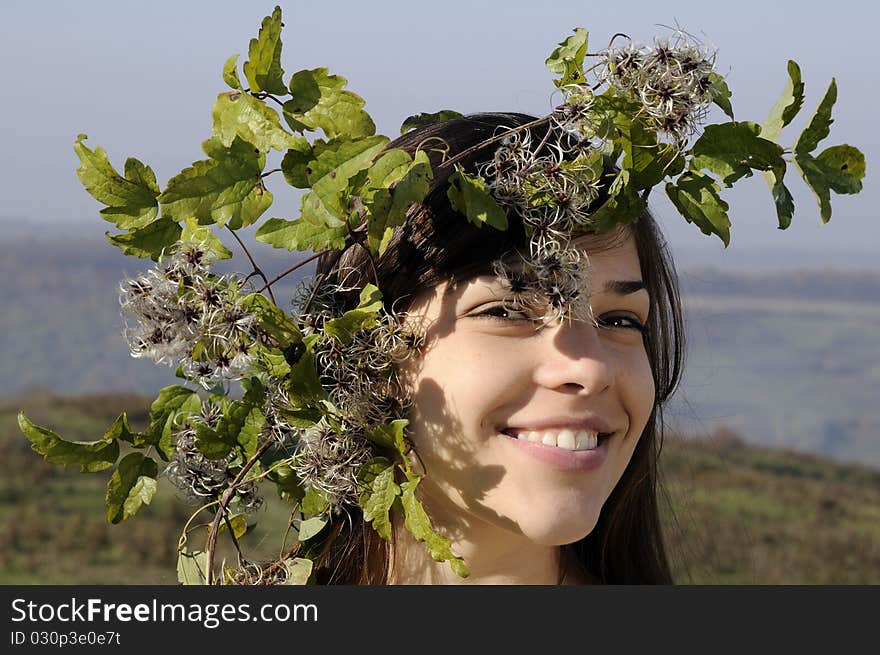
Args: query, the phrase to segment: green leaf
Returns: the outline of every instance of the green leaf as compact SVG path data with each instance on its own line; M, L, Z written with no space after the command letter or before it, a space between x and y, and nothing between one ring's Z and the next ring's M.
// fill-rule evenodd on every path
M219 260L232 258L233 254L213 232L209 226L200 226L192 216L185 219L182 232L179 239L181 241L201 244L207 251L211 253Z
M127 418L126 413L122 412L119 416L105 433L103 439L107 441L119 439L133 444L137 435L130 430Z
M313 563L311 559L297 557L292 559L285 560L284 565L287 571L287 577L284 583L286 585L306 585L313 569Z
M382 296L377 287L371 284L367 284L360 293L360 301L358 307L344 313L341 317L324 322L324 332L344 345L350 343L356 333L361 330L372 328L375 324L378 316L383 307Z
M253 351L262 370L274 377L286 377L290 371L290 366L286 360L283 351L277 348L265 346L261 344L257 344Z
M329 508L329 504L320 492L313 487L308 487L300 505L302 513L308 516L316 516L325 514Z
M86 134L79 134L73 148L81 163L77 171L80 180L90 194L97 200L108 207L101 211L102 217L124 230L141 228L153 222L158 216L158 200L159 190L154 173L150 168L134 158L129 158L125 164L125 177L121 176L112 165L104 149L98 146L93 152L84 143Z
M178 241L182 232L181 226L175 221L168 217L163 217L143 227L123 234L113 235L108 232L104 233L108 242L120 248L125 255L141 258L150 258L154 261L159 261L167 249Z
M292 186L303 189L311 187L307 174L311 162L315 156L311 145L307 142L304 144L297 144L296 148L288 150L281 162L281 169L286 181Z
M245 457L249 458L256 452L259 434L265 422L265 416L260 409L265 393L261 384L257 381L246 392L243 398L229 403L215 429L211 429L204 425L196 425L196 448L206 457L213 460L224 459L236 445L240 446Z
M150 504L157 487L158 468L156 462L140 452L132 452L124 457L119 463L108 482L106 495L107 515L108 523L117 524L136 514L143 504Z
M389 188L403 178L412 166L413 159L407 151L397 148L384 151L367 170L367 178L370 188L378 189L383 188Z
M783 128L790 123L800 110L804 101L804 85L802 81L800 68L794 60L788 60L787 69L789 78L781 94L761 128L761 135L765 138L772 141L777 141Z
M732 120L734 120L734 115L730 99L732 94L725 80L720 74L713 72L708 76L711 83L709 90L709 94L714 104L720 108Z
M177 569L178 581L184 585L201 585L206 584L207 578L207 553L200 551L192 551L184 548L178 553Z
M805 182L809 186L817 200L822 222L827 223L833 214L830 202L830 191L840 194L857 194L862 188L861 180L865 173L865 164L864 155L854 147L845 144L828 148L815 158L806 152L795 152L795 162Z
M428 516L416 494L417 487L421 479L417 476L413 476L401 485L402 491L401 500L405 515L405 527L417 540L425 543L429 553L435 561L449 561L452 570L460 577L465 578L470 574L463 559L454 555L451 548L451 541L434 531Z
M240 55L236 54L229 57L224 64L222 74L224 82L233 89L238 90L242 90L241 82L240 81L237 70L237 61Z
M264 18L257 38L251 40L249 44L248 61L243 65L243 70L250 87L251 92L267 92L273 94L286 94L287 90L283 80L284 73L281 64L281 54L282 44L281 40L282 18L281 8L276 6L272 14Z
M404 435L405 428L409 422L407 419L397 419L388 424L381 424L373 426L366 431L366 435L368 439L382 447L394 450L402 455L406 454L408 447Z
M860 192L862 188L861 181L864 177L866 170L865 157L859 149L846 144L833 146L826 149L816 157L817 164L822 168L831 190L838 194L855 194Z
M830 182L825 170L816 159L806 153L795 155L795 162L805 182L813 193L819 206L822 223L826 223L830 220L832 213L830 201Z
M267 477L276 485L280 497L288 500L295 501L301 500L305 493L302 487L302 482L290 466L286 464L284 464L270 468Z
M777 179L776 174L771 172L762 172L771 192L776 210L779 229L786 229L790 226L794 211L794 200L790 192L781 179Z
M450 176L447 195L454 210L464 215L470 222L479 228L486 224L502 231L508 228L507 215L491 195L487 184L481 177L473 176L459 168Z
M183 414L182 418L200 411L201 403L198 395L195 391L179 385L172 385L161 389L157 397L151 405L150 414L150 424L147 430L138 437L134 445L154 445L164 461L168 461L173 454L172 435L175 419L179 413Z
M794 148L795 153L801 155L810 153L815 150L821 140L828 136L833 119L831 117L832 110L837 98L836 81L833 77L825 95L813 115L808 125L801 134Z
M327 394L320 383L313 347L319 336L311 335L302 341L307 347L298 361L291 368L288 385L291 403L294 407L303 408L315 405L321 400L326 398Z
M264 222L255 233L255 239L259 242L266 243L276 248L284 248L291 251L311 250L317 252L330 249L339 250L345 247L345 240L350 231L347 223L329 217L328 223L317 223L305 217L293 221L279 218L272 218ZM308 202L320 203L319 199L311 193L303 197L303 206Z
M630 171L625 169L620 172L610 188L612 193L608 199L590 215L589 224L592 231L598 234L606 233L618 226L633 223L643 215L646 208L646 204L629 180Z
M307 147L308 143L305 137L290 134L281 125L278 113L250 94L234 91L218 94L212 111L213 125L213 133L227 149L237 137L253 145L263 154L271 149L282 151L291 148L300 148Z
M306 541L317 535L328 524L328 518L323 515L319 516L314 516L301 522L298 529L298 541Z
M739 179L752 174L752 169L765 171L784 170L786 165L782 157L784 149L777 144L759 136L760 126L751 122L730 122L721 124L708 125L691 150L693 157L690 165L692 170L705 169L718 175L726 186L730 186Z
M302 335L294 320L285 312L260 293L246 295L242 300L242 307L248 312L256 315L259 321L259 328L274 338L280 348L285 348L294 343L302 341Z
M302 126L309 130L322 129L328 138L344 135L353 137L370 136L375 134L375 124L367 112L363 110L364 100L356 94L345 89L348 80L340 76L328 74L328 68L317 68L312 70L302 70L292 76L289 87L292 99L283 104L283 113L292 129L297 130Z
M558 88L566 85L584 82L583 62L587 51L588 39L588 31L583 28L574 28L574 34L562 41L546 60L545 63L549 70L560 77L553 82Z
M235 137L230 147L224 147L219 139L211 138L201 145L210 159L197 161L170 180L166 189L159 198L164 215L180 220L193 216L201 226L214 223L221 227L228 223L230 228L236 230L255 222L272 203L272 195L265 187L260 176L265 164L265 157L255 146Z
M457 118L462 117L462 114L456 111L447 109L432 113L423 112L418 114L407 117L402 124L400 130L401 135L411 130L421 128L433 124L443 122Z
M642 121L634 120L628 123L620 122L619 127L624 154L622 168L630 172L629 182L635 190L648 189L654 186L664 179L681 173L684 167L684 159L679 153L679 149L672 144L658 143L656 133L646 127ZM602 168L601 154L596 151L595 155L598 159L594 165L600 175Z
M79 466L81 472L94 472L103 470L113 465L119 456L119 442L113 438L114 427L102 439L91 442L74 442L65 440L52 431L34 424L20 411L18 417L18 426L23 434L31 443L32 450L44 456L47 462L71 466Z
M353 139L341 138L325 142L320 140L313 144L314 157L308 166L306 172L308 181L315 195L328 213L338 219L346 219L348 215L348 207L343 202L350 180L361 171L369 168L377 154L388 144L388 138L380 135ZM305 201L302 208L307 209Z
M257 452L259 435L267 419L259 407L253 407L247 414L245 420L237 437L237 442L240 447L245 458L249 460Z
M359 496L359 503L363 511L363 519L372 524L373 529L384 539L390 542L392 538L392 527L390 515L390 510L396 498L401 495L401 487L395 483L394 478L395 465L389 459L380 457L373 459L361 468L358 474L358 480L362 490Z
M666 183L666 193L678 210L688 222L696 224L705 235L716 234L721 238L725 246L729 246L729 234L730 222L727 212L730 206L719 196L720 187L709 176L689 171L682 174L675 183Z
M381 256L387 248L393 235L393 229L404 224L409 209L415 204L422 202L429 192L433 173L427 155L419 149L416 154L415 161L387 172L380 184L389 184L389 180L394 180L389 188L377 189L367 204L369 212L367 233L369 249L376 255ZM384 173L378 171L377 178ZM402 172L402 178L395 179Z
M247 522L247 515L240 513L229 517L227 526L227 521L221 521L218 531L218 535L223 533L224 530L228 530L231 526L233 538L239 539L245 535L248 527Z

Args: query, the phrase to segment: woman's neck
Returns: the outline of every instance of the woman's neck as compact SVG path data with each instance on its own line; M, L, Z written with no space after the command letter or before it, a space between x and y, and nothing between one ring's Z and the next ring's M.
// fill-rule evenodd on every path
M452 571L448 562L436 562L430 555L424 543L418 542L405 527L403 517L393 511L392 522L394 534L393 561L389 562L390 584L403 585L451 585L455 584L516 585L557 585L559 581L561 547L537 544L502 528L484 523L468 525L467 538L452 538L452 551L465 560L470 573L467 578L461 578ZM441 534L448 537L454 532L444 525L442 513L432 512L432 526ZM582 584L587 582L584 576L578 575L575 566L569 566L563 584Z

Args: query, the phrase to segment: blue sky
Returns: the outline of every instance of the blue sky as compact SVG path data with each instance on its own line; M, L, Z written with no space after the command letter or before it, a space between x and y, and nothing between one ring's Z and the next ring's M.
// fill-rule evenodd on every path
M866 1L808 2L742 0L738 3L657 1L463 2L281 2L285 18L283 63L286 73L322 65L349 79L349 88L363 96L380 132L394 136L406 115L445 108L462 111L505 110L544 114L551 108L552 82L542 62L575 25L590 29L593 49L603 46L614 32L626 32L638 41L648 41L666 25L678 24L719 48L718 64L732 88L737 119L762 122L786 80L785 61L791 57L801 64L808 96L802 114L783 134L783 142L793 142L834 75L840 89L831 136L821 147L846 141L863 149L869 163L864 192L857 196L833 197L834 215L830 224L821 227L815 202L793 170L788 180L798 205L793 226L786 232L777 231L770 195L759 176L742 182L724 194L732 206L732 245L724 257L758 246L800 249L813 257L822 250L868 254L880 244L873 173L880 151L875 123L878 77L872 44L879 11ZM99 234L110 226L97 216L98 206L78 183L72 144L78 132L88 133L90 146L104 146L117 167L130 155L152 165L161 183L202 155L198 145L210 135L210 111L216 94L225 90L220 73L225 58L239 52L245 61L248 43L274 2L86 0L76 2L4 0L0 9L0 83L3 89L0 117L4 157L0 158L0 183L3 193L0 223L33 219L84 224L83 230ZM684 221L658 193L652 204L675 247L721 248ZM295 197L280 177L269 182L276 199L270 215L295 218Z

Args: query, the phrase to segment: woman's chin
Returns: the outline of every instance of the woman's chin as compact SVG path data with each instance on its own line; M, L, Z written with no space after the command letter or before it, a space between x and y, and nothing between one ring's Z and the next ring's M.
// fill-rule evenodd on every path
M553 515L539 516L530 516L528 522L519 524L524 536L534 543L549 546L560 546L576 542L584 538L594 530L599 518L599 511L591 508L586 508L582 511L557 513Z

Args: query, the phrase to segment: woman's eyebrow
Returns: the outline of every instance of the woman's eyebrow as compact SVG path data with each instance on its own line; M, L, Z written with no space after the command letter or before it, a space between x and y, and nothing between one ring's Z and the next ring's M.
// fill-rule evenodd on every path
M610 280L605 283L603 291L606 293L610 293L618 295L628 295L647 288L643 280Z

